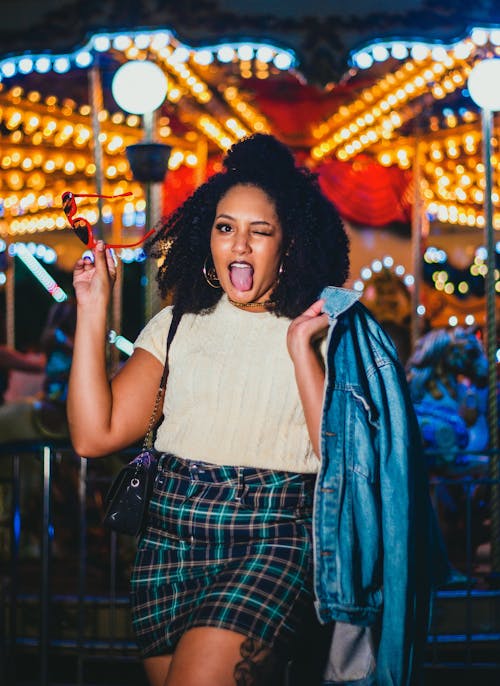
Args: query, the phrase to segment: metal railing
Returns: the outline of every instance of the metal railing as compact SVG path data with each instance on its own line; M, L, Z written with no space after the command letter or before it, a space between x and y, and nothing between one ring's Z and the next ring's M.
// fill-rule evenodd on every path
M31 652L39 662L38 681L41 686L49 685L49 661L52 655L70 653L76 657L75 684L85 684L84 665L105 655L110 660L139 659L129 623L128 580L135 547L134 539L111 532L102 527L103 499L113 475L133 454L132 450L100 460L81 460L67 443L20 444L0 447L0 674L6 674L9 686L16 686L20 656ZM489 664L500 666L500 658L493 645L500 640L500 590L497 576L492 568L488 536L489 496L495 481L485 476L486 469L479 464L477 469L453 476L435 475L431 481L431 496L439 517L450 562L457 573L454 583L437 593L429 639L427 660L430 666Z

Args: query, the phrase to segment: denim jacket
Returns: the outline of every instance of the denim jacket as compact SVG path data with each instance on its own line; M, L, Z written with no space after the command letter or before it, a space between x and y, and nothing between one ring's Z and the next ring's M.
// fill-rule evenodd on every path
M432 516L425 465L418 426L402 368L391 340L363 305L356 302L359 296L356 292L341 288L328 287L321 293L330 322L328 336L325 389L321 428L321 462L314 499L313 536L316 612L321 623L335 622L324 684L350 686L412 686L417 683L426 635L431 579Z

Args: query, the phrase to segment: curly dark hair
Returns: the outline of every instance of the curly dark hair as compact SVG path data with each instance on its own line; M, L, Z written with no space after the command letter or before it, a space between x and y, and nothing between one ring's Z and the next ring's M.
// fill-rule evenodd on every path
M204 263L210 252L210 237L217 206L222 197L235 185L250 185L262 189L274 204L283 232L283 245L282 272L272 293L273 311L277 316L296 317L316 300L322 288L327 285L342 285L348 276L349 264L349 243L341 220L336 209L321 191L316 175L303 167L297 166L289 149L271 135L255 134L233 145L224 159L224 171L214 175L202 185L176 210L165 220L160 230L149 243L147 250L152 257L164 259L156 276L162 297L171 292L174 306L181 312L197 313L213 308L222 295L222 290L215 290L208 285L203 275Z

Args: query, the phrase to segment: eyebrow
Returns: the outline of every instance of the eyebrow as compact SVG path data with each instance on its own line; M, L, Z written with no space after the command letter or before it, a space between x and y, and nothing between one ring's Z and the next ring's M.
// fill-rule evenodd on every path
M271 227L269 228L274 228L274 224L264 220L255 220L250 222L251 225L265 225ZM235 218L233 216L226 214L221 214L216 217L216 220L226 218L224 219L229 219L235 222Z

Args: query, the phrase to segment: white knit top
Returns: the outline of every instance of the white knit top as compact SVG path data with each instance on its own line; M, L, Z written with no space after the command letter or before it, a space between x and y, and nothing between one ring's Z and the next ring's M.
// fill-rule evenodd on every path
M317 472L319 462L312 449L296 384L293 365L286 346L286 333L291 320L266 312L262 313L243 310L232 305L224 294L212 313L206 314L183 314L172 344L169 356L169 374L164 405L165 418L158 430L155 446L159 452L169 452L182 457L221 465L248 466L308 473ZM153 317L138 336L134 346L148 350L164 364L166 338L172 315L172 307L166 307Z

